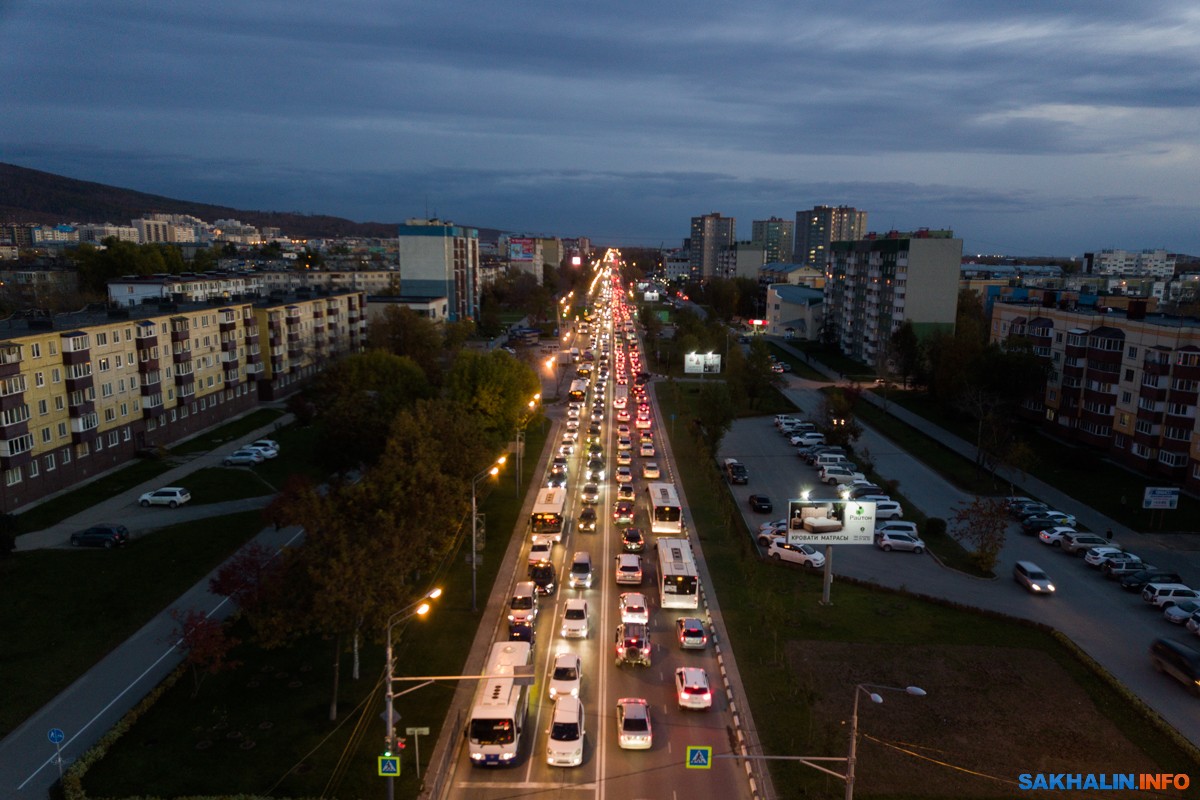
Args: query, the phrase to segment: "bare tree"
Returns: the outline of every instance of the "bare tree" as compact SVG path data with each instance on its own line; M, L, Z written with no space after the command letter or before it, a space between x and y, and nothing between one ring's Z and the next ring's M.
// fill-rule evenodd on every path
M1009 522L1004 503L994 498L977 497L969 503L960 503L958 508L951 514L951 532L956 538L973 546L972 557L979 568L986 572L992 572L1004 543Z

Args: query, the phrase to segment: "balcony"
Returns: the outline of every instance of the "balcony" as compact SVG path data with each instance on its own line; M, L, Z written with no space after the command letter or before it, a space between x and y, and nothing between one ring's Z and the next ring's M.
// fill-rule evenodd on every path
M226 370L224 373L224 379L227 386L237 385L240 381L240 374L238 369L235 368L230 370Z
M4 439L0 439L0 458L13 458L32 451L34 444L34 438L32 434L28 433L10 438Z
M140 346L151 345L157 343L157 330L155 324L150 322L139 322L135 327L135 339Z
M144 395L142 399L142 410L146 412L146 416L151 416L149 412L158 410L162 408L164 404L161 392Z
M12 396L18 396L27 391L27 380L24 374L0 380L0 398L4 398Z
M142 373L141 377L142 389L145 390L149 387L153 387L161 383L162 379L162 373L159 369Z
M99 416L95 412L70 418L70 429L73 435L84 433L95 430L99 427Z
M195 382L188 382L186 383L178 384L176 390L176 396L182 401L186 401L186 399L195 396Z

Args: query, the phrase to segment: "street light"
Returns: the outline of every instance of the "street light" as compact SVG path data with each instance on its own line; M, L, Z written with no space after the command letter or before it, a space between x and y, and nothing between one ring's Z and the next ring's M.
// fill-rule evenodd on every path
M385 722L386 726L385 739L389 752L395 739L394 699L393 687L394 677L394 669L392 639L392 629L398 624L416 616L424 616L432 608L428 601L438 599L442 593L441 588L435 588L424 595L421 599L391 615L386 622L386 649L385 653L386 663ZM394 776L388 776L387 785L387 799L394 800Z
M855 686L855 696L851 724L851 735L845 780L846 784L845 800L853 800L856 766L856 757L858 726L858 706L860 693L869 697L872 702L879 704L883 702L882 696L876 691L868 691L873 690L901 692L912 696L923 697L927 693L918 686L910 686L902 688L860 683Z
M472 500L471 504L472 522L472 547L471 554L472 576L472 612L477 611L477 593L476 584L477 562L477 526L478 522L477 503L477 488L479 481L486 477L498 475L500 466L506 462L506 457L500 456L494 465L483 471L472 479Z

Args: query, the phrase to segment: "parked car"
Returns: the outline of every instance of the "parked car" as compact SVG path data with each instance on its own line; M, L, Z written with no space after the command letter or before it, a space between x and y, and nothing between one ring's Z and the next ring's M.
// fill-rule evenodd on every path
M239 449L258 452L264 459L273 459L279 456L279 451L275 448L259 442L256 442L249 445L246 445Z
M903 509L900 503L889 499L876 501L876 511L875 516L876 520L884 520L897 519L903 516Z
M790 544L781 537L774 537L768 547L767 555L777 561L785 561L816 569L824 567L825 563L825 555L808 544Z
M1183 625L1198 612L1200 612L1200 601L1196 600L1183 600L1165 608L1163 613L1164 619L1174 624Z
M1158 567L1146 563L1136 556L1128 553L1128 558L1121 560L1111 558L1105 561L1100 568L1102 573L1106 579L1118 581L1128 576L1147 570L1158 571Z
M1142 595L1143 600L1159 608L1167 608L1185 600L1195 600L1200 598L1200 592L1180 583L1149 583L1143 588Z
M173 509L190 501L191 495L186 489L178 487L166 487L145 493L139 497L139 505L144 508L154 505L162 505Z
M913 534L894 530L876 530L875 537L875 545L880 549L886 552L894 550L912 552L919 555L924 552L926 546L923 540Z
M1063 534L1060 540L1060 548L1066 553L1083 557L1089 548L1096 547L1111 546L1112 542L1103 536L1091 533L1081 532Z
M822 467L818 477L822 482L831 485L835 485L844 484L864 477L863 473L855 471L848 466L841 464L831 464Z
M102 547L108 549L125 546L130 540L129 530L124 526L117 524L100 524L72 534L69 539L71 546L87 546Z
M1018 561L1014 566L1013 572L1014 580L1032 593L1047 596L1052 595L1055 591L1055 586L1045 572L1033 562L1025 561Z
M1057 547L1061 547L1062 537L1067 534L1076 532L1073 528L1062 526L1058 526L1045 529L1039 532L1038 537L1041 542L1049 546Z
M1182 583L1182 579L1178 573L1161 569L1151 569L1147 568L1125 576L1118 582L1122 589L1133 592L1141 592L1147 584L1152 582L1173 583Z
M1117 547L1105 546L1094 546L1088 549L1084 555L1084 560L1086 564L1094 568L1098 569L1102 567L1104 563L1114 558L1123 558L1124 551Z
M753 494L749 496L748 501L751 510L758 513L771 513L773 510L773 504L769 497L765 495Z

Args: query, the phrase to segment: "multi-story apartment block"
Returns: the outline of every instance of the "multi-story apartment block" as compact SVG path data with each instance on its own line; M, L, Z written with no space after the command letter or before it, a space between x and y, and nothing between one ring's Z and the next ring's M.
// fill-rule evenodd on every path
M76 224L80 242L99 243L110 237L122 241L137 243L139 239L139 230L133 226L125 226L106 223L99 223L95 224Z
M749 241L735 242L717 254L717 266L716 275L725 278L744 278L756 280L762 267L765 263L765 252L759 244Z
M411 219L398 228L398 251L402 291L405 296L436 298L445 297L450 300L451 317L453 321L478 318L481 291L479 278L480 262L478 229L453 225L449 221Z
M736 223L735 218L722 216L718 211L705 215L692 218L690 232L689 263L692 279L699 280L710 278L718 275L718 254L735 243Z
M108 282L109 302L122 307L131 307L146 303L166 301L188 303L251 299L266 294L262 274L255 272L226 272L215 271L203 273L185 273L174 275L130 276ZM298 286L292 285L287 288L294 291Z
M1163 249L1146 249L1136 252L1117 249L1106 249L1084 254L1084 270L1085 274L1128 276L1148 275L1165 279L1173 277L1176 266L1176 257Z
M329 357L361 350L366 338L365 295L353 293L253 303L247 302L156 308L140 316L134 309L5 323L0 341L0 509L11 511L126 462L141 449L165 445L252 408L258 401L277 398L294 390L299 382L313 375Z
M1030 341L1035 354L1045 360L1049 373L1043 397L1028 402L1023 411L1055 434L1110 453L1113 458L1149 475L1163 475L1194 490L1200 489L1200 432L1197 428L1197 408L1200 404L1200 324L1195 320L1146 314L1143 304L1133 300L1125 312L1097 309L1065 309L1056 307L1051 297L1045 305L996 303L991 316L991 340L1003 344L1018 336Z
M811 209L796 212L794 262L819 269L825 269L831 244L837 241L853 241L862 239L867 234L867 212L848 206L817 206Z
M664 278L669 282L687 280L691 274L691 261L689 249L685 248L664 253L663 264Z
M868 365L875 365L886 355L892 333L905 321L911 322L918 335L925 336L935 330L954 330L963 242L950 231L921 230L913 233L890 232L879 236L872 234L860 241L839 241L832 244L824 291L826 336L839 344L843 353Z
M765 263L776 263L790 261L794 251L794 242L795 222L773 217L767 220L752 220L752 230L751 241L760 247L765 251Z

